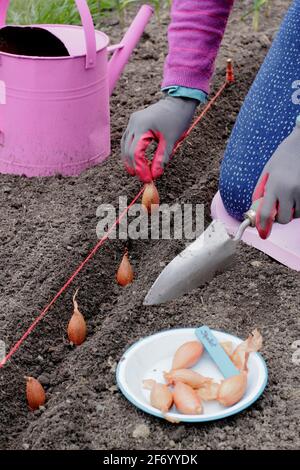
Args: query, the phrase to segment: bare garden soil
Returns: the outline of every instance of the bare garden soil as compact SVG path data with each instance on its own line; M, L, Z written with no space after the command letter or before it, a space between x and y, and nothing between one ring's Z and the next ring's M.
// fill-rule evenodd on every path
M217 276L210 284L164 306L143 307L142 300L164 264L173 258L184 246L184 242L171 240L137 241L127 243L137 279L128 288L120 288L115 281L115 273L126 244L120 241L108 241L79 276L72 287L63 295L9 363L0 372L0 449L299 449L299 365L292 363L292 343L300 337L299 307L300 303L300 276L255 249L242 245L239 250L237 264L227 272ZM163 64L167 49L166 32L169 16L164 12L160 25L153 20L119 83L112 99L112 155L103 165L90 169L77 178L58 177L29 179L0 174L0 266L0 338L6 342L8 349L21 335L96 243L97 207L102 203L118 204L118 196L125 195L130 201L140 189L140 183L125 173L121 163L119 146L122 133L131 113L159 99ZM197 326L203 324L244 337L256 326L264 336L264 354L269 370L269 383L262 397L249 409L237 416L218 422L198 425L184 424L173 425L140 412L125 399L116 387L115 368L125 349L140 338L166 328ZM274 34L290 2L286 0L273 0L271 16L261 18L261 32L256 33L252 30L250 18L244 23L239 20L249 2L237 1L219 55L213 85L214 91L223 83L226 58L233 57L235 64L237 83L225 92L182 148L158 184L161 200L167 202L205 203L205 222L210 222L210 204L218 186L219 167L227 140L245 96L266 54ZM81 347L71 348L66 337L66 326L72 312L71 296L80 285L79 303L88 323L88 338ZM28 411L25 396L24 375L36 376L45 387L48 396L45 408L35 412ZM110 17L103 28L115 41L122 35L116 19Z

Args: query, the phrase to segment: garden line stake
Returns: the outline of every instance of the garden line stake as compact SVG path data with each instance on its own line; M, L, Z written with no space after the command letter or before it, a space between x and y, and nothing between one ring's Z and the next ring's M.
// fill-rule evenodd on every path
M138 193L131 202L124 210L108 230L106 234L97 243L89 254L53 298L47 306L46 306L35 320L14 345L0 363L0 370L8 362L15 353L20 348L22 344L32 332L40 321L42 320L59 297L63 294L73 281L86 265L93 257L104 243L105 243L113 229L118 225L129 210L133 206L143 193L145 189L145 185ZM209 110L228 85L230 85L234 80L234 78L231 60L227 61L226 80L213 97L207 104L199 115L177 143L173 151L174 154Z

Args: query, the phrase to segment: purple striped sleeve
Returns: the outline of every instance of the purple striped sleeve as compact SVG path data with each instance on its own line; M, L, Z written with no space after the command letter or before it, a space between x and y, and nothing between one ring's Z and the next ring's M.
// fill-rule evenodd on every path
M163 88L175 85L199 89L209 94L210 81L214 70L214 64L220 45L234 0L173 0L172 4L171 21L168 32L169 50L164 69L164 77L162 85Z

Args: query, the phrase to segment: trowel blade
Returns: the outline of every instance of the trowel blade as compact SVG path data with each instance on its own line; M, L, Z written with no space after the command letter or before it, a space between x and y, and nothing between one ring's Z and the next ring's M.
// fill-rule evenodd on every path
M166 266L149 291L144 301L144 305L156 305L170 301L196 288L212 279L216 272L222 272L231 262L236 249L237 242L230 237L227 232L223 223L215 219L200 236Z

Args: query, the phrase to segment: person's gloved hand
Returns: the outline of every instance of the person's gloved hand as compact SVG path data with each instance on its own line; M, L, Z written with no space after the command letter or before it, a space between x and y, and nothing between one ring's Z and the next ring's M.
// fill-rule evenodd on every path
M256 226L260 235L263 240L269 236L275 218L280 224L285 224L291 221L293 217L300 218L300 119L298 118L296 127L292 132L279 146L264 168L253 194L253 201L262 198L257 211L256 222Z
M176 143L181 137L187 129L194 115L198 103L195 99L167 96L156 103L140 111L133 113L131 117L127 128L122 138L121 146L122 158L128 172L132 175L137 175L141 181L147 183L162 175L165 166L169 161ZM155 140L158 144L151 166L148 164L145 153L148 146Z

